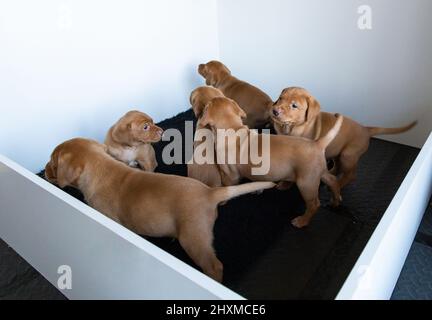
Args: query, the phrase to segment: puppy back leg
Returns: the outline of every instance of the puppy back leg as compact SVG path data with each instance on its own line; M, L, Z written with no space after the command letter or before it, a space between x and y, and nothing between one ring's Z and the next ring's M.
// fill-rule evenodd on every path
M327 185L330 189L332 193L332 197L331 204L334 207L340 206L339 205L342 200L340 193L340 191L339 184L336 177L327 171L326 171L321 178L321 181Z
M354 181L356 177L357 165L359 160L359 156L346 153L342 153L339 159L341 175L339 181L340 189L344 188L347 185Z
M207 275L215 280L215 281L222 282L223 276L223 265L216 256L212 243L213 241L213 223L211 225L198 225L189 223L189 225L180 229L178 238L181 245L189 256L203 271ZM208 213L201 213L205 215Z

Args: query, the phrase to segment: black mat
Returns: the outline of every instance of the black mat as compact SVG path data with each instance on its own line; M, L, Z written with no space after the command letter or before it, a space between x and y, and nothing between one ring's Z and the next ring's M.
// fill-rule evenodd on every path
M296 188L287 191L267 190L262 195L246 195L231 201L219 208L219 217L215 226L215 246L219 259L224 263L224 285L247 298L254 299L331 299L335 297L416 157L420 149L372 138L368 153L364 155L359 165L357 181L344 189L342 195L344 199L342 206L337 209L331 209L328 205L330 195L325 187L321 187L320 194L322 206L309 227L299 230L291 226L290 220L304 211L304 204ZM176 240L162 238L158 239L146 238L151 242L189 264L194 266ZM158 172L181 175L186 176L186 165L164 165L161 159L162 149L169 142L159 142L155 147L159 163ZM158 124L164 129L177 128L184 133L184 121L193 119L193 113L188 111ZM82 200L82 196L75 190L69 188L65 190Z

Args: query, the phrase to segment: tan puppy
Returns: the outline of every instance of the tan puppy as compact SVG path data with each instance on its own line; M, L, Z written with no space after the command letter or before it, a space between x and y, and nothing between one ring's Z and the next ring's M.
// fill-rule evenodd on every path
M199 87L192 92L190 98L190 102L195 115L197 119L196 131L206 128L201 123L200 117L201 117L206 104L216 97L224 97L223 93L218 89L211 87ZM216 164L198 164L194 162L187 164L188 176L189 177L196 179L211 187L215 187L222 186L219 170ZM206 144L210 148L214 148L214 140L208 141L207 140L194 142L194 151L199 145Z
M72 139L56 147L45 169L45 176L51 182L57 184L61 187L70 186L76 187L83 193L88 204L119 223L139 234L155 237L176 237L184 249L197 265L201 267L206 274L218 281L222 281L223 269L222 263L217 259L212 245L213 239L213 228L217 215L217 204L243 194L273 187L274 183L251 183L233 187L210 188L198 181L184 177L147 172L133 169L109 156L106 152L106 146L95 141L84 139Z
M279 98L274 104L272 110L272 120L276 131L280 134L307 138L316 140L327 134L329 130L333 127L336 121L332 114L324 112L320 112L320 105L318 101L303 88L291 87L283 90ZM332 173L340 176L339 183L341 189L354 180L356 176L357 165L360 158L367 150L369 146L370 137L381 134L394 134L404 132L414 127L417 122L414 122L404 127L396 128L365 127L346 116L343 124L338 134L326 150L326 155L327 159L335 159L335 164Z
M208 125L215 131L219 129L234 129L235 133L228 134L228 136L235 137L238 141L235 146L229 146L236 148L236 159L248 159L240 165L238 160L235 164L222 164L218 157L218 164L224 185L231 185L239 183L240 179L244 177L254 181L272 181L295 182L299 189L306 204L306 212L292 221L293 225L299 228L306 226L318 209L320 202L318 196L320 181L326 183L331 189L333 193L333 205L339 205L340 195L336 178L327 171L326 162L324 154L326 148L338 132L344 118L337 115L334 127L323 137L315 141L307 139L274 135L263 135L254 133L242 124L242 118L245 114L235 101L227 98L214 98L207 106L201 120L203 125ZM269 158L269 171L262 175L254 175L252 171L254 166L245 143L252 145L252 139L258 139L259 152L263 153L263 142L264 136L269 137L270 141ZM217 142L216 153L228 155L228 143L221 147ZM224 163L228 163L228 159L224 158Z
M190 103L196 118L200 119L207 104L209 102L213 99L219 97L225 97L221 90L213 87L206 86L202 86L197 88L191 92L190 99Z
M155 152L151 143L155 143L161 140L163 130L154 124L152 118L145 114L139 111L130 111L123 116L108 132L106 136L105 143L108 147L108 153L118 160L123 162L132 167L140 166L142 170L153 172L157 166Z
M269 113L272 103L271 98L261 90L254 86L244 81L242 81L232 76L230 70L225 65L218 61L211 61L206 64L200 64L198 70L199 74L203 76L206 80L206 84L220 89L226 97L230 98L237 102L246 113L247 117L244 121L244 124L251 128L256 128L264 126L270 121L269 117Z

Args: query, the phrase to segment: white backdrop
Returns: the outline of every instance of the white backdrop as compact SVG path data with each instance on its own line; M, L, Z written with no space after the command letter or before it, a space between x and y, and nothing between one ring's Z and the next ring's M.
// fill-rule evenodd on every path
M275 99L280 93L282 88L295 85L307 88L318 98L325 110L342 113L368 125L396 126L403 125L415 119L420 120L419 126L407 134L384 138L417 146L423 145L432 127L432 20L430 16L432 9L432 1L428 0L241 0L219 0L219 30L221 59L230 67L235 75L258 85ZM372 30L360 30L357 23L360 16L357 12L359 6L367 4L372 10Z
M321 102L324 110L340 112L368 125L398 126L419 118L419 126L407 134L387 137L403 143L421 146L432 126L432 21L428 16L432 10L432 0L370 0L366 2L372 9L372 30L359 30L357 7L365 2L356 0L173 0L151 1L127 0L123 1L107 0L18 0L0 2L0 152L33 171L41 170L54 146L71 137L82 136L103 140L106 130L122 114L135 106L160 121L188 108L188 96L193 87L204 83L196 72L196 64L218 57L231 68L234 74L261 87L275 99L283 87L294 85L307 87Z
M64 140L78 136L90 137L102 140L109 127L125 112L135 106L160 120L187 109L190 90L203 82L196 72L196 66L204 60L218 57L216 1L186 0L160 0L156 1L74 0L16 0L10 1L0 1L0 152L33 171L40 170L47 160L53 147Z

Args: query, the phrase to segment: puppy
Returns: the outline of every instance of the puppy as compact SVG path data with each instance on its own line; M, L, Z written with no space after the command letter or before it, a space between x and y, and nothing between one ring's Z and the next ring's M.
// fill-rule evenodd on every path
M243 123L251 128L257 128L265 126L270 120L269 112L272 104L271 98L261 90L254 86L244 81L242 81L232 76L230 71L225 65L218 61L211 61L205 64L200 64L198 70L199 74L205 78L206 84L220 89L226 97L230 98L237 102L246 113L247 116Z
M315 140L327 134L330 129L334 126L336 120L331 113L320 112L320 104L312 95L303 88L291 87L283 90L279 98L273 105L271 116L275 129L278 134L309 138ZM334 159L334 167L331 172L339 177L340 188L344 187L355 179L358 162L361 156L367 151L371 137L380 134L395 134L404 132L412 128L416 125L416 121L404 127L396 128L364 127L346 116L343 124L337 136L330 144L326 150L326 159Z
M111 127L106 136L105 143L108 147L108 153L116 159L123 162L132 167L139 167L143 170L153 172L157 166L154 148L151 144L158 142L162 139L163 130L154 124L152 118L140 111L130 111L123 116L115 125Z
M176 237L184 249L197 265L208 275L218 281L222 281L223 269L222 263L217 259L212 244L214 223L217 217L217 207L219 203L243 194L273 187L274 183L251 183L233 187L210 188L202 183L193 179L179 176L154 173L133 169L123 163L116 160L106 153L106 146L95 141L84 139L73 139L63 143L55 148L45 169L45 175L48 180L62 188L66 186L72 186L79 189L84 195L85 199L89 205L138 234L156 237Z
M320 181L326 183L333 192L333 205L338 206L340 199L340 194L336 178L328 172L324 154L327 147L337 134L343 122L343 116L336 115L335 125L326 135L315 141L309 139L276 135L262 135L250 130L242 124L242 118L247 116L234 100L224 98L215 98L207 105L201 120L203 125L210 126L215 132L220 129L235 129L225 132L229 140L236 141L235 145L219 143L220 136L216 134L216 152L218 156L218 164L221 174L223 185L231 185L239 183L241 178L247 178L253 181L271 181L292 182L296 183L306 204L306 210L304 214L292 220L294 226L300 228L306 226L317 211L320 204L318 196ZM270 145L268 157L269 163L269 171L262 175L253 175L254 164L248 151L249 147L244 144L261 146L258 152L264 153L263 145L264 137L269 139ZM234 147L237 159L248 159L240 163L228 162L226 155L233 151ZM221 154L225 155L225 159L219 158Z
M223 93L218 89L211 87L199 87L192 92L190 98L190 102L195 115L198 120L197 123L195 136L198 130L205 129L205 127L201 123L200 117L201 117L206 104L216 97L224 97ZM219 170L216 164L211 164L207 163L203 164L199 164L192 161L187 164L188 177L196 179L211 187L215 187L222 186ZM206 146L206 150L213 149L214 151L214 140L205 139L204 141L194 141L194 153L198 146L205 144Z

